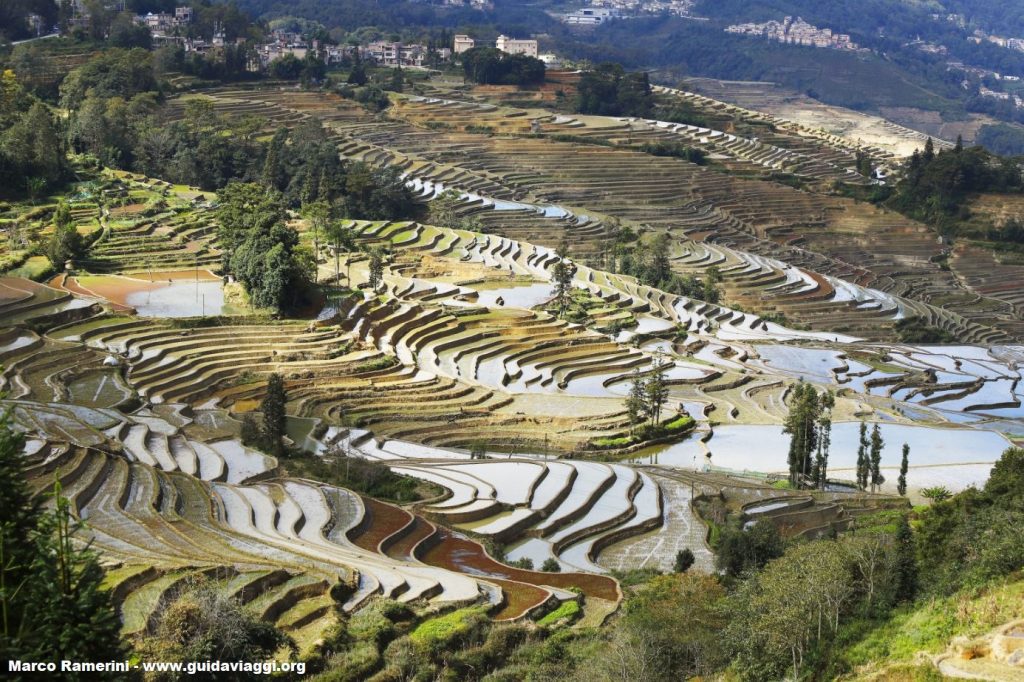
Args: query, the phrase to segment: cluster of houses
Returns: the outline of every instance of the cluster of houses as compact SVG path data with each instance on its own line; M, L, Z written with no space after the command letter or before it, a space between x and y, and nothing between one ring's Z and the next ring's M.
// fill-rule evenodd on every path
M788 44L847 50L856 50L860 49L848 34L835 33L830 29L817 27L805 21L800 17L786 16L782 22L774 21L763 23L747 23L728 26L724 31L735 34L757 36Z
M689 19L702 19L691 15L691 11L696 3L695 0L590 0L590 4L579 9L561 15L560 19L569 26L597 26L619 18L637 17L646 14L668 13Z
M980 31L976 31L973 39L977 42L981 42L981 40L986 40L1002 47L1024 52L1024 38L1003 37L992 35L986 35Z

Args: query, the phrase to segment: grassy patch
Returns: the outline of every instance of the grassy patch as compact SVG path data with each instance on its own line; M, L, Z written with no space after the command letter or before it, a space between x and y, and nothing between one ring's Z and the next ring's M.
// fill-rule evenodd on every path
M411 641L418 647L429 650L435 650L441 647L452 644L468 635L480 620L485 618L485 609L481 607L468 607L425 621L415 628L410 635Z
M562 621L572 622L580 616L581 612L581 607L577 601L566 601L553 611L547 614L538 621L538 625L544 627L549 627L557 624Z
M381 356L359 364L355 369L356 372L364 372L375 371L389 368L397 364L397 358L393 356Z
M25 260L23 264L7 273L11 276L21 277L38 281L46 279L56 272L49 260L44 256L33 256Z
M1000 585L995 583L984 588L966 590L949 597L933 599L924 603L899 609L887 620L874 627L858 627L854 623L843 651L838 652L847 666L854 667L882 660L896 662L912 661L918 652L939 653L946 649L952 638L959 636L978 636L1008 621L1024 617L1024 581L1018 577L1016 581Z
M626 447L649 440L687 433L694 428L696 421L688 415L680 415L671 420L657 425L647 424L639 427L631 434L596 438L590 441L591 448L599 449L616 449Z

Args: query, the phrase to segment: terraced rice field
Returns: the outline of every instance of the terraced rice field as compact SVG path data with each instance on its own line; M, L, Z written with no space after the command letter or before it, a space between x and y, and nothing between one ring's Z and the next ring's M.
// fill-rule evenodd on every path
M642 142L679 140L711 151L732 168L763 178L780 169L820 183L847 176L855 145L781 124L757 140L745 133L762 119L700 100L714 122L738 115L741 131L695 130L663 122L564 116L451 96L402 97L390 119L372 119L350 102L316 93L216 88L204 93L222 114L259 114L270 128L316 117L326 122L344 157L398 166L424 202L450 187L462 195L460 213L481 219L482 233L411 222L348 222L360 249L383 245L387 253L381 290L369 290L366 257L347 253L350 287L313 321L231 317L202 299L203 286L221 291L211 197L149 179L118 176L120 203L114 210L80 209L102 232L87 260L45 284L0 276L0 388L19 428L30 436L25 457L32 489L41 492L59 480L105 561L127 633L146 633L171 597L199 581L231 593L309 647L335 619L330 589L340 581L350 588L341 608L354 612L377 594L425 608L481 603L498 620L530 619L578 595L597 621L622 598L611 570L649 567L670 571L680 550L693 550L700 570L713 569L706 529L693 507L726 492L748 519L769 518L788 534L813 536L849 526L858 514L902 501L843 489L858 420L882 424L888 473L903 442L912 445L910 486L979 484L1003 448L1023 435L1016 303L996 281L988 298L969 292L931 260L938 248L919 225L863 205L643 154ZM289 477L277 459L241 444L241 419L263 399L271 372L284 378L292 442L331 461L342 451L442 488L443 496L398 507L328 483ZM785 462L787 443L780 427L798 380L836 391L832 491L788 494L769 485ZM681 274L720 272L729 306L674 295L601 267L615 223L671 234L671 266ZM659 443L633 442L624 402L632 375L653 373L660 362L670 391L665 411L694 429ZM554 245L565 238L571 245L572 285L590 303L585 323L567 323L544 309L553 295ZM963 338L960 346L880 344L897 319L916 315ZM334 254L321 253L320 281L334 276ZM973 253L953 257L965 273ZM769 321L778 312L799 325ZM537 571L550 559L561 572Z
M677 238L675 265L680 273L698 273L714 265L724 272L727 299L762 313L785 313L788 319L820 329L881 338L898 317L916 315L973 343L987 343L1019 337L1018 321L1006 304L971 291L934 261L942 249L924 226L857 202L799 191L772 181L746 180L674 159L648 156L636 148L646 141L681 141L769 173L783 169L815 181L838 177L850 180L850 161L857 145L762 115L699 99L689 93L663 90L661 97L690 99L719 117L744 117L764 128L767 122L778 132L757 139L709 129L703 132L657 121L630 121L590 116L575 118L481 102L463 94L401 97L389 120L369 119L350 106L306 92L293 103L292 93L251 90L215 90L206 95L220 112L253 111L282 122L316 116L326 122L344 157L403 168L411 184L429 198L445 187L463 193L466 214L479 218L490 232L551 247L566 239L578 261L600 263L609 235L608 221L666 231ZM535 122L541 131L524 138L517 126L533 131Z

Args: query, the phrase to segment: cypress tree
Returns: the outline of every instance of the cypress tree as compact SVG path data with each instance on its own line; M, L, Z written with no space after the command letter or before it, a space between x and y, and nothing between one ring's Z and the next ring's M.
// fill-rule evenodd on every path
M904 443L902 450L902 457L900 471L897 486L899 495L905 496L907 488L906 477L908 472L909 462L909 456L910 448L908 444Z
M884 441L881 436L879 427L876 423L873 427L870 442L870 480L872 492L876 492L879 487L884 483L885 479L880 470L880 464L882 449L884 445Z
M866 489L868 480L869 465L868 454L868 449L867 428L865 422L861 421L859 431L859 443L857 456L856 473L856 480L858 488L862 490Z
M281 455L284 451L283 438L286 431L286 418L285 407L287 399L282 377L278 373L274 373L269 376L266 395L261 403L260 408L263 418L263 434L267 449L276 455Z
M368 267L369 271L368 282L370 287L373 292L377 291L383 281L384 263L384 255L382 250L377 247L373 247L370 252L370 255Z

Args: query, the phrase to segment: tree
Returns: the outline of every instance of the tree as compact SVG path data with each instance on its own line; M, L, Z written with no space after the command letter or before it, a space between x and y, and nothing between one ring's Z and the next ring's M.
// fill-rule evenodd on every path
M393 69L388 87L387 89L396 92L401 93L404 89L404 73L400 65L397 68Z
M899 475L897 485L897 489L900 496L905 496L907 489L907 476L909 464L909 456L910 448L908 444L904 442L902 449L902 457Z
M660 352L655 355L653 370L645 384L645 394L647 411L651 418L653 425L657 426L660 421L661 411L669 396L669 390L665 378L665 374L671 363L665 361Z
M458 214L458 210L462 202L460 193L455 190L447 189L429 202L429 223L440 227L459 228L462 224L462 220Z
M268 379L266 393L260 404L260 410L262 417L262 433L266 449L275 455L279 456L284 453L284 444L283 439L286 433L286 414L285 409L287 398L283 379L279 373L272 373Z
M625 406L631 430L646 419L648 414L647 405L647 401L646 378L640 374L639 369L634 368L631 379L630 388L629 392L625 401Z
M815 487L824 490L827 484L828 464L830 453L832 424L831 419L831 409L834 405L834 396L831 391L827 391L821 395L820 403L822 408L818 423L818 429L819 435L812 477Z
M295 80L299 78L303 70L303 62L292 53L287 53L271 61L268 66L269 73L272 78L284 80Z
M693 553L688 547L676 553L674 568L676 573L685 573L692 567L695 561L695 557Z
M286 187L286 170L284 165L285 147L288 136L288 129L282 128L276 132L268 145L260 178L265 188L281 191Z
M552 557L548 557L541 565L541 571L546 572L561 572L561 566L557 559Z
M312 229L314 242L313 252L316 258L319 258L320 248L319 238L321 233L326 233L331 217L331 205L322 199L303 205L303 213ZM314 284L316 280L314 276Z
M870 462L868 454L868 443L866 422L861 421L859 429L859 442L857 455L856 472L856 480L858 488L862 490L866 489L868 483L870 467Z
M47 183L44 177L32 176L31 177L27 177L25 183L27 192L31 201L35 203L39 196L45 191Z
M870 444L870 480L872 492L876 492L884 482L885 479L880 470L881 455L884 442L881 436L878 424L875 424L872 430Z
M61 200L58 204L53 217L54 224L53 233L47 246L46 254L52 265L59 270L63 270L66 261L72 260L81 256L84 249L84 243L74 224L69 207L65 200Z
M366 85L368 78L364 64L360 61L354 64L347 78L346 82L351 85L362 86Z
M572 296L572 281L574 269L567 258L568 246L564 240L559 246L556 252L558 259L552 269L552 278L554 285L553 295L558 311L559 318L564 317Z
M1015 447L1006 449L991 470L989 478L984 487L984 492L993 499L1024 500L1024 449Z
M94 552L81 546L75 537L82 525L72 516L70 501L63 497L59 483L53 488L54 510L43 512L39 498L33 498L25 481L22 436L11 431L7 413L0 415L0 516L0 653L5 660L50 661L70 660L89 661L123 660L127 653L119 638L120 622L108 591L102 587L104 573ZM75 680L116 679L116 674L62 674L62 679Z
M723 607L726 591L717 577L696 572L659 575L638 589L623 604L623 616L615 629L627 632L630 640L648 643L645 664L650 673L648 679L669 681L695 678L711 679L716 671L728 662L729 653L721 636L730 616ZM583 679L607 679L604 673L610 652L598 652L594 674L584 675ZM615 652L611 660L621 660L622 652ZM623 677L631 682L636 677Z
M905 514L900 516L895 537L895 551L894 578L895 598L897 602L912 601L916 595L918 579L915 540L908 518Z
M368 281L371 291L376 292L383 282L384 264L384 252L382 248L378 247L373 247L370 251L368 269Z
M355 247L355 243L352 231L342 221L334 221L329 224L327 231L327 237L330 241L334 252L336 274L335 281L336 285L340 280L340 253L343 249L348 255ZM350 278L347 272L346 278L346 282L350 284ZM351 261L347 255L346 262L348 267Z

